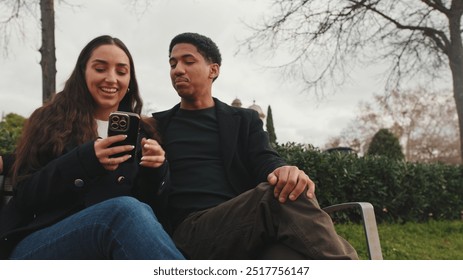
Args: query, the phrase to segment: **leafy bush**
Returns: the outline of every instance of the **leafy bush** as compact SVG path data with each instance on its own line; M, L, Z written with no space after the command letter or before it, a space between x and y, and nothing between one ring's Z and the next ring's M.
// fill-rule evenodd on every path
M25 118L17 114L11 113L6 115L4 119L0 122L0 155L10 153L14 151L17 142L21 134L22 129L25 121Z
M355 154L338 152L330 153L323 152L312 146L292 143L277 146L277 151L286 159L288 163L297 166L308 174L317 186L317 198L322 207L334 204L352 201L361 201L370 202L375 208L376 217L379 222L386 221L390 222L425 221L430 219L443 220L451 220L460 219L460 213L463 209L463 166L456 166L440 164L429 164L409 163L384 157L371 156L359 157ZM352 220L358 220L358 213L349 213L337 218L342 221L346 219Z
M373 137L368 149L367 154L372 155L384 156L393 159L400 160L404 160L404 155L400 144L398 138L387 129L380 129Z

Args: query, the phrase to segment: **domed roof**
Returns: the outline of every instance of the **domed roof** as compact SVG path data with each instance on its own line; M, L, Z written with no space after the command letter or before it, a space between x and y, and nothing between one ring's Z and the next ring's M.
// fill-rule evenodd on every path
M231 106L236 107L242 107L242 103L240 99L236 98L235 98L231 104Z
M252 109L258 112L260 118L263 119L266 117L266 116L263 111L261 107L259 105L255 104L255 100L254 100L252 105L247 108Z

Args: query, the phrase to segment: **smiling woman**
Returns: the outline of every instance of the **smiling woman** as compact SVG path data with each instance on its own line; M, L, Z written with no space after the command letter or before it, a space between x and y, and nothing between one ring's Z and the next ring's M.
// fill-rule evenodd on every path
M105 131L98 129L107 120L112 111L121 110L140 115L142 104L138 89L133 60L129 51L119 39L108 36L99 36L88 43L80 53L75 67L63 90L54 96L51 101L34 111L26 123L16 151L13 172L14 195L2 210L0 218L0 257L15 259L179 259L183 258L153 213L154 199L168 178L164 152L156 140L156 135L146 122L143 127L138 137L139 147L137 160L127 161L132 155L123 153L135 149L132 145L110 146L126 139L126 135L107 136Z
M100 120L108 120L109 114L117 109L119 104L126 94L129 89L130 75L130 64L129 59L123 50L115 45L103 45L95 49L87 64L85 72L86 82L89 91L97 105L97 107L94 113L95 117Z

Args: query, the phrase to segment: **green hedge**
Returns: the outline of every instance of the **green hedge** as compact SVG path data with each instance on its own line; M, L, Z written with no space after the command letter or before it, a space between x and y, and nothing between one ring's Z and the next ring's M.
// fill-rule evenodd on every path
M321 207L351 201L365 201L373 204L378 222L399 222L414 221L419 222L431 219L442 220L452 220L459 219L463 208L463 166L454 166L442 164L423 164L392 160L384 157L370 156L360 157L352 153L335 152L329 153L321 151L311 146L293 143L289 143L275 147L280 155L286 159L288 163L297 166L308 174L317 186L316 193ZM355 221L357 213L343 215L340 219L348 218Z

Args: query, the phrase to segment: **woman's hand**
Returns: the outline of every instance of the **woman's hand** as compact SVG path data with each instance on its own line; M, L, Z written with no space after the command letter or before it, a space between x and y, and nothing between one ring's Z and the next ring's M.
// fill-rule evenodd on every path
M141 142L142 148L142 156L141 160L140 165L144 167L156 168L160 166L164 163L165 159L165 152L156 140L143 138Z
M116 157L110 157L119 153L128 152L134 149L134 146L128 145L108 147L113 144L124 140L128 136L124 135L117 135L115 136L111 136L107 138L101 139L97 139L94 144L95 154L99 161L106 170L113 171L117 169L120 164L128 160L132 156L128 154L122 156Z

